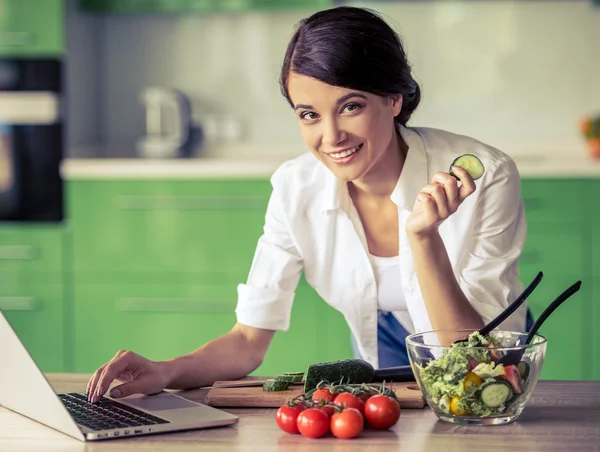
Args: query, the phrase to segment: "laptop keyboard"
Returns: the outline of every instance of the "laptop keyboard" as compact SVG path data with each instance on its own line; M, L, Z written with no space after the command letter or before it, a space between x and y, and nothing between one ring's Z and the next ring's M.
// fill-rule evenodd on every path
M79 424L93 430L105 430L170 423L167 420L154 416L121 403L107 398L102 398L96 403L89 403L86 395L79 393L68 393L66 394L59 394L59 397L75 421Z

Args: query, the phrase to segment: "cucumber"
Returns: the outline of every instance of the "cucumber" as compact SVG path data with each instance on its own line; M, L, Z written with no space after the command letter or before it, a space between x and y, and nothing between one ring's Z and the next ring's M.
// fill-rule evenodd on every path
M490 408L498 408L504 404L513 397L513 390L511 385L507 382L496 380L484 386L481 391L481 399L484 405Z
M299 383L303 381L303 374L301 375L297 375L281 374L283 375L276 376L274 379L277 381L281 381L291 383Z
M451 162L449 173L456 178L459 179L456 175L452 170L452 166L457 166L462 168L466 170L471 176L474 181L482 177L485 171L485 167L479 158L472 154L464 154L456 158L452 163Z
M529 364L524 361L520 361L517 365L517 368L519 372L520 376L523 381L526 381L529 374L530 368Z
M290 384L290 382L285 381L281 381L274 379L267 379L263 385L263 391L268 392L272 392L283 391L287 390Z
M310 365L306 373L304 388L305 393L317 387L320 382L324 382L330 384L355 383L368 383L372 381L374 369L368 362L358 359L347 359Z
M296 376L302 376L300 377L304 378L305 372L286 372L281 375Z

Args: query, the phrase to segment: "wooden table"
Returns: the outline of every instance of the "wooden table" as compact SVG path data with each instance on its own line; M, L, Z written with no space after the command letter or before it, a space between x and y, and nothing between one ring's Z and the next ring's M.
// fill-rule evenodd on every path
M228 409L241 417L237 426L86 443L78 441L0 407L0 451L42 451L46 452L95 451L137 451L150 450L175 452L184 451L225 451L229 452L294 451L386 451L390 450L467 452L504 450L509 451L600 451L600 381L588 382L566 382L542 381L538 385L532 399L522 415L515 423L499 426L462 426L439 421L430 409L403 410L396 426L388 432L364 431L361 437L351 440L342 440L331 437L313 440L296 435L288 435L278 429L274 419L275 409ZM48 379L57 392L83 391L89 376L74 374L48 374ZM202 401L207 390L200 389L181 393L192 400Z

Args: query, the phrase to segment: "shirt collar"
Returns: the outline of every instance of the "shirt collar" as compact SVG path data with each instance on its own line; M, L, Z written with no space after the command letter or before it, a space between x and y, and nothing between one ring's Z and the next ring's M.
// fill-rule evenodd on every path
M399 131L401 135L408 147L407 155L399 179L395 188L391 195L391 200L401 208L408 211L412 211L418 194L425 185L429 183L428 159L420 135L413 130L399 125Z
M428 160L420 137L417 132L400 125L398 130L408 147L406 159L397 184L391 195L392 201L404 210L412 211L417 196L420 191L429 181L428 166ZM322 208L324 212L341 208L345 213L349 211L351 200L346 183L338 179L324 164L321 169L326 173L324 188L322 195Z

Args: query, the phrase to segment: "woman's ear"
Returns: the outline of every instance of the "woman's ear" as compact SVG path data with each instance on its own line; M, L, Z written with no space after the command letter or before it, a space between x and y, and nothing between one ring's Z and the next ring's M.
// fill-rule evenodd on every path
M400 94L390 95L390 97L392 112L394 117L398 116L402 108L403 100L403 96Z

